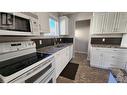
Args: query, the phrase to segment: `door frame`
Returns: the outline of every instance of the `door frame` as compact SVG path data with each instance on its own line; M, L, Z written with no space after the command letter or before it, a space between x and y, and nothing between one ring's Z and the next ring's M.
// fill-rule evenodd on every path
M90 36L91 32L91 24L92 18L88 18L86 19L78 20L74 20L74 37L73 46L74 44L73 51L73 55L75 58L75 41L76 39L75 34L76 26L76 22L79 21L90 20L90 27L89 36L88 45L88 49L87 56L89 51L90 46L91 34ZM87 59L89 60L88 56Z

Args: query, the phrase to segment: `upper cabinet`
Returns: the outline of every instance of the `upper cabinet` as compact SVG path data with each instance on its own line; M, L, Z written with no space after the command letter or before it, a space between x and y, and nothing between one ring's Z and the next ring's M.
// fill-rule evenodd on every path
M127 33L127 13L123 12L119 13L117 13L117 17L116 24L114 25L116 25L114 29L114 32L118 33L116 32L121 33Z
M68 26L69 18L67 16L63 16L59 18L60 31L60 35L68 35L69 34L68 31Z
M105 13L98 13L94 14L94 15L92 19L92 25L91 23L92 26L91 31L92 29L92 34L101 34L102 33L102 29L104 28L102 28L104 24L102 23L104 23L104 19Z
M49 21L49 13L47 12L38 12L37 15L38 15L39 23L39 29L40 33L50 32Z
M104 12L100 13L94 13L92 20L92 27L91 31L92 29L92 34L110 34L117 33L115 34L120 33L127 33L127 13L119 12Z

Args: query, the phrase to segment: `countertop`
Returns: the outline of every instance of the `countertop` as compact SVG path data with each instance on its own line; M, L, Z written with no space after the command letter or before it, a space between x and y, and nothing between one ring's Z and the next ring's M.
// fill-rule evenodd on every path
M68 46L74 44L72 43L61 43L63 44L52 45L54 46L49 46L37 49L37 52L51 54L53 54L63 49Z
M124 70L116 68L112 68L111 71L111 72L113 75L114 76L115 76L116 81L120 83L127 83L127 72Z
M127 49L127 47L122 47L119 45L111 45L99 44L94 44L90 45L93 47L97 47L108 48L114 48L123 49Z

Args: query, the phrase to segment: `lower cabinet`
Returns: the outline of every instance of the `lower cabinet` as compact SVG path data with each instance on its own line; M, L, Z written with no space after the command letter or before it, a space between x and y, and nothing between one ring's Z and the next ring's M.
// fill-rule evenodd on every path
M104 48L92 47L91 51L90 64L91 66L101 68L107 69L111 68L115 68L126 69L127 61L127 51L126 49L122 49L108 48Z
M56 78L57 80L57 78L66 66L72 58L73 51L72 53L73 49L72 47L74 46L72 45L69 46L59 51L54 54L55 58L55 65L56 71L55 69L56 75L55 79ZM71 56L70 57L70 55L71 55Z
M73 45L70 45L69 48L69 59L70 61L73 57Z
M98 49L96 50L91 50L92 54L91 52L90 63L90 65L93 67L103 68L102 62L103 54L102 52L98 51Z
M62 67L61 69L62 60L62 57L64 57L60 54L62 54L60 51L56 53L55 56L55 76L56 80L57 78L61 72Z

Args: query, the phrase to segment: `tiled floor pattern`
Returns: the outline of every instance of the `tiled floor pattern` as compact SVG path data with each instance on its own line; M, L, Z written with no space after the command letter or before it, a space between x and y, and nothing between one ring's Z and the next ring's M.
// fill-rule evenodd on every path
M58 83L106 83L108 80L109 71L107 70L97 68L91 67L90 67L89 63L91 63L87 61L87 56L85 54L81 54L77 53L75 54L75 58L74 58L70 61L77 64L79 64L79 66L78 70L76 74L75 80L68 79L64 77L60 76L58 77L57 82Z

